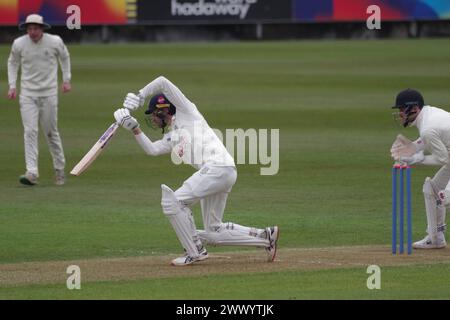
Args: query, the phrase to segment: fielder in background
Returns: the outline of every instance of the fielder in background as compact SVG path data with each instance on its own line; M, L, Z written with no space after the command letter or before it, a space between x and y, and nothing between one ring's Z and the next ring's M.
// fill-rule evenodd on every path
M243 226L230 222L223 223L222 220L228 195L237 178L237 173L234 160L193 103L171 82L164 77L159 77L140 90L138 96L130 92L126 97L122 108L117 110L114 114L116 121L125 128L133 132L137 142L147 154L155 156L169 153L198 170L184 182L182 186L175 191L165 185L161 185L162 193L161 205L164 213L169 220L186 254L173 260L171 265L178 266L183 266L207 259L208 255L205 245L231 245L264 247L267 254L267 260L272 262L275 258L279 231L277 225L261 229ZM143 106L147 97L151 97L146 113L146 119L153 127L168 131L161 140L153 142L142 132L136 119L130 116L130 112ZM204 230L197 230L190 206L200 201Z
M60 37L43 32L51 26L44 22L42 15L32 14L27 17L25 22L19 25L19 30L26 30L27 34L14 40L8 61L8 80L9 84L8 99L15 99L17 95L16 85L19 68L21 68L20 91L19 101L24 133L26 173L20 177L20 183L27 185L36 185L39 177L38 162L38 128L40 123L50 150L53 160L53 166L55 170L55 185L61 185L65 184L65 159L61 140L57 125L58 84L58 61L61 66L63 79L62 92L65 93L71 91L71 83L70 58L68 50Z
M412 244L414 249L425 249L444 248L446 244L444 233L446 229L445 218L447 209L450 205L450 161L449 157L450 147L450 114L442 109L434 107L428 105L424 106L424 99L418 91L411 89L407 89L397 94L395 107L400 110L396 115L404 127L414 126L418 128L420 136L417 140L411 141L401 135L398 136L391 149L391 154L394 160L409 165L435 165L441 167L433 178L426 177L423 187L427 220L427 237Z

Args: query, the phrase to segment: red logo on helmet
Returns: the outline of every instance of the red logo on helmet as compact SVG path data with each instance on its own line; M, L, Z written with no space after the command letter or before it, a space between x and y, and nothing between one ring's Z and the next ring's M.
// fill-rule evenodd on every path
M165 100L163 96L159 96L161 97L158 97L158 104L164 104L165 102Z

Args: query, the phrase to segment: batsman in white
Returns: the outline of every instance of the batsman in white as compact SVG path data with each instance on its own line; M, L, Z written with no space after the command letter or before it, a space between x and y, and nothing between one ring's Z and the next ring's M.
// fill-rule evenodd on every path
M186 164L192 165L197 171L183 183L181 187L174 191L166 185L161 185L162 193L161 205L164 213L169 220L186 254L173 260L171 265L178 266L183 266L207 259L208 255L205 245L231 245L264 247L267 254L267 261L275 260L279 228L274 226L261 229L239 225L235 223L222 221L228 195L236 181L237 173L234 160L193 103L169 80L161 76L151 82L139 91L138 95L129 93L126 97L122 108L115 111L114 116L117 122L127 129L132 131L137 142L147 154L155 156L170 153L178 157ZM147 97L151 97L148 108L145 112L146 118L154 127L162 129L163 133L168 129L161 140L153 142L142 132L136 119L129 113L143 106ZM204 230L197 230L190 207L200 201Z
M450 208L450 113L442 109L424 104L424 99L418 91L413 89L407 89L397 94L395 107L400 110L396 115L404 127L415 126L419 129L420 137L413 142L399 134L391 149L391 154L394 160L409 165L433 165L441 167L433 178L426 177L423 187L427 220L427 237L412 244L414 249L430 249L447 247L444 234L446 227L445 219L446 215L446 208Z

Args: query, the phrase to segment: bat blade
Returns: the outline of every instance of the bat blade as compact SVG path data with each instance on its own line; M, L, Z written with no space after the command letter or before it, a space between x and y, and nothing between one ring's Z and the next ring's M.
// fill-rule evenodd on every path
M87 169L102 152L105 149L109 142L116 133L116 132L119 127L118 123L113 123L102 135L99 139L71 171L70 174L78 176Z

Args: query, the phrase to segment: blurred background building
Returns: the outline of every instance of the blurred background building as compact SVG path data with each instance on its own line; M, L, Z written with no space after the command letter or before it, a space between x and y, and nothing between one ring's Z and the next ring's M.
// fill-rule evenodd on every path
M21 33L17 28L18 23L24 21L26 16L31 13L40 13L53 27L51 33L61 34L67 42L106 42L211 41L246 40L370 38L443 37L450 36L450 0L249 0L0 0L0 42L9 43ZM381 29L370 30L367 26L367 20L374 15L368 8L374 5L378 6L381 19ZM67 9L72 5L77 5L80 9L81 29L68 29L66 23L68 19L73 19L73 11Z

